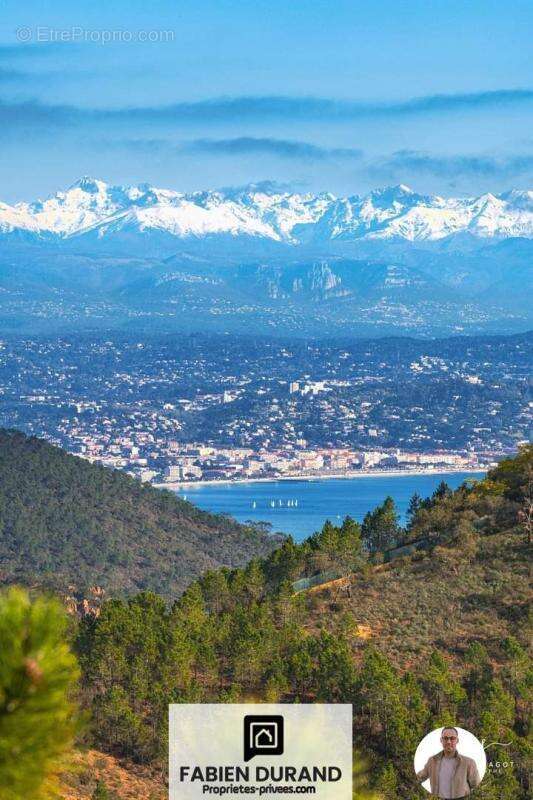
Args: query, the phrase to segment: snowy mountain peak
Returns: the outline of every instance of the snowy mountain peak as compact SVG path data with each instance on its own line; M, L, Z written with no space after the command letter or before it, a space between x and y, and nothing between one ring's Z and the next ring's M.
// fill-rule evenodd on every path
M404 184L398 184L398 185L383 187L378 187L370 192L370 196L375 197L379 197L393 199L407 198L411 196L415 196L416 194L411 188Z
M101 181L88 176L84 176L70 186L67 192L78 189L89 194L96 194L105 191L107 188L107 184Z
M267 182L234 189L186 193L158 188L146 183L128 186L113 186L89 176L84 176L67 189L35 203L0 204L0 239L7 237L57 241L90 236L102 241L126 234L131 243L131 237L155 234L182 239L224 235L236 240L240 237L269 240L293 245L314 243L323 246L333 242L380 241L431 242L466 234L478 240L518 237L533 238L533 192L513 190L499 195L488 193L476 198L447 198L419 194L404 184L376 189L365 195L340 198L326 192L316 194L291 192Z

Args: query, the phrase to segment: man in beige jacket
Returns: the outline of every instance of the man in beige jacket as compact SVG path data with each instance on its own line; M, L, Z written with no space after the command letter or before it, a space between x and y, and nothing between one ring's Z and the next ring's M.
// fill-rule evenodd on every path
M481 780L474 760L459 753L457 747L459 738L457 729L453 727L447 727L442 730L440 739L443 749L437 754L429 758L424 768L417 774L417 778L422 782L429 778L430 782L430 790L435 796L444 800L462 800L470 795L473 790L480 784Z

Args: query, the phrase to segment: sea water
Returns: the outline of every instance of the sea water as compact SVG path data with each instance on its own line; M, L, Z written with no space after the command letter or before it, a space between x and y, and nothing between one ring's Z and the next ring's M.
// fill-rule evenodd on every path
M299 542L321 527L327 519L338 525L347 514L361 522L366 513L382 502L389 495L394 499L403 523L411 496L417 491L422 497L430 496L441 481L446 481L450 487L456 488L465 481L480 479L483 473L433 473L423 474L358 476L354 478L336 478L266 482L230 483L209 483L184 486L177 490L178 495L186 498L205 510L229 514L241 522L249 521L270 523L273 531L280 531L291 535Z

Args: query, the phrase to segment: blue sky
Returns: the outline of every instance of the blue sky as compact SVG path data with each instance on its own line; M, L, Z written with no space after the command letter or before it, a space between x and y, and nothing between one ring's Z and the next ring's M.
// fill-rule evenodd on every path
M469 194L533 186L533 77L532 70L533 4L528 0L452 0L294 1L187 0L71 3L0 0L0 199L7 201L42 197L88 173L114 183L148 182L187 191L270 180L302 190L328 190L338 194L360 193L379 185L403 182L422 192Z

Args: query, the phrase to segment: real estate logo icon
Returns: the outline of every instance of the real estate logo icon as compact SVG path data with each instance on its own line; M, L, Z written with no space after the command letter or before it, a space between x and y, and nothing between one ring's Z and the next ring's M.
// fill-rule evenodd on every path
M245 763L257 755L281 755L284 751L284 720L282 716L278 715L246 715L244 718L244 757Z

